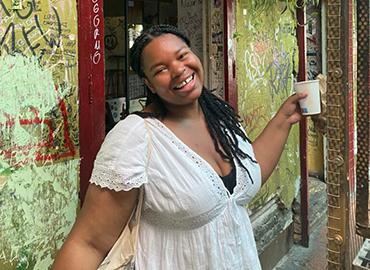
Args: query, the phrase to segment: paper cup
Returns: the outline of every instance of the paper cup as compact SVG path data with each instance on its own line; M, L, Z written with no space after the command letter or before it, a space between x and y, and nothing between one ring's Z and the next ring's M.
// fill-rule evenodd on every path
M310 80L308 81L304 81L295 83L294 85L294 89L296 93L305 92L309 95L305 98L300 100L299 102L301 109L302 115L311 115L320 114L321 110L320 94L319 85L319 80Z

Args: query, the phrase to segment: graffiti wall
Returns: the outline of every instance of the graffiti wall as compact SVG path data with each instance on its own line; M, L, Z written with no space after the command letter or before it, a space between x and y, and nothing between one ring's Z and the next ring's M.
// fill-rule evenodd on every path
M191 44L192 49L197 56L203 61L203 37L204 39L203 26L204 22L203 17L203 0L177 0L178 14L178 27L189 37Z
M209 32L208 36L209 42L209 63L208 67L209 83L209 87L214 93L223 98L224 98L224 45L224 24L223 1L219 0L214 0L209 3L210 6L209 11L210 15L208 19L209 23Z
M238 1L237 10L237 30L234 34L237 45L237 73L239 114L244 121L245 129L252 140L259 134L284 101L292 92L292 86L293 74L298 62L297 47L295 35L295 24L292 15L288 10L284 11L284 5L279 5L267 11L253 12L251 0ZM250 205L252 212L277 195L285 205L289 208L298 188L299 166L299 144L298 127L293 127L280 161L274 173L255 199Z
M77 48L77 21L76 2L67 0L62 1L56 0L43 1L37 0L22 1L0 0L0 176L0 270L48 269L52 262L55 252L70 229L75 219L78 200L79 147L78 134Z

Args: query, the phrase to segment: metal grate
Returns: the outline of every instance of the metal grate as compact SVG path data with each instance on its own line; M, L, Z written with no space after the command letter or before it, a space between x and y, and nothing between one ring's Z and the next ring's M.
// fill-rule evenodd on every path
M327 175L328 218L328 242L327 246L328 258L328 269L341 269L344 261L345 227L346 222L345 215L346 198L343 193L344 186L343 185L346 175L344 158L345 148L345 134L346 120L345 101L346 96L343 90L342 76L343 74L341 57L342 53L341 34L341 1L328 1L327 12L327 53L328 69L327 92Z
M368 239L366 239L357 255L354 260L353 263L354 269L370 269L370 240Z
M358 91L357 102L357 135L358 147L356 168L357 186L357 192L356 219L357 233L365 237L370 238L369 204L369 121L369 54L369 11L369 0L358 0L357 5L357 14L358 22L357 26L358 52L357 93Z

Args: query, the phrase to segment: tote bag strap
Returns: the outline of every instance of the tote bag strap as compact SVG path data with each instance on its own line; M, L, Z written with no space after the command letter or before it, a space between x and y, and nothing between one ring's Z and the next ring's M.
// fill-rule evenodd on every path
M118 239L111 249L108 254L98 268L98 270L132 269L132 265L134 265L137 249L138 235L141 216L142 209L144 198L144 188L142 185L139 189L138 201L136 207L132 212L130 218L120 235ZM148 168L151 155L152 151L152 134L146 120L144 119L148 134L147 161L145 170L148 176Z

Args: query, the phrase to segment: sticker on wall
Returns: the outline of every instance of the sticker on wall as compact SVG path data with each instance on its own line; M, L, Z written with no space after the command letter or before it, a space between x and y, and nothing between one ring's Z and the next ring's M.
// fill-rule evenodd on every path
M15 10L19 10L23 8L22 1L23 0L12 0L12 9Z

